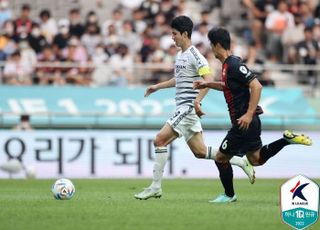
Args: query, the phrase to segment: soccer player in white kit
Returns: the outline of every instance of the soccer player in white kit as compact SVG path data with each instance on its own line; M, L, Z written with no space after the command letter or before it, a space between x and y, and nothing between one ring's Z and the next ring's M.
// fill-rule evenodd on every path
M155 159L153 171L153 179L152 184L141 192L134 195L135 198L145 200L152 197L159 198L162 196L161 182L165 165L168 158L167 146L177 138L183 136L190 149L197 158L215 160L215 155L217 150L205 145L202 134L202 127L200 121L200 117L204 114L201 108L200 103L207 93L209 89L200 89L202 90L193 89L193 82L202 78L208 82L213 80L207 60L200 53L191 43L191 37L193 26L191 19L185 16L178 16L171 22L172 33L172 37L177 47L181 48L176 57L174 75L172 79L147 87L144 97L146 97L160 89L176 87L176 110L173 116L169 118L157 135L154 141L155 151ZM251 183L254 183L254 170L251 164L244 158L235 156L230 159L230 163L241 167L249 177Z

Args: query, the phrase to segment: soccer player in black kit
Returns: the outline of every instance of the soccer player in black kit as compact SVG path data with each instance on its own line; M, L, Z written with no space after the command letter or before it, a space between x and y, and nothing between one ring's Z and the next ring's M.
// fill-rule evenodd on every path
M224 194L219 195L215 200L208 201L214 203L222 203L233 202L237 200L233 186L233 171L229 159L235 155L241 155L248 160L252 165L256 166L263 165L267 160L275 155L285 146L291 144L311 145L312 142L310 138L301 134L296 134L288 130L283 133L283 138L277 140L267 145L263 145L260 137L261 133L261 124L259 116L263 111L258 105L260 98L262 87L255 74L251 72L239 57L232 55L230 48L230 35L228 31L222 28L216 28L209 31L208 35L211 45L212 50L216 58L220 60L222 64L222 72L221 81L207 82L203 80L196 80L192 86L196 89L210 88L223 91L226 102L228 106L229 114L232 125L226 136L222 142L219 149L215 154L216 164L219 170L220 178L225 191Z

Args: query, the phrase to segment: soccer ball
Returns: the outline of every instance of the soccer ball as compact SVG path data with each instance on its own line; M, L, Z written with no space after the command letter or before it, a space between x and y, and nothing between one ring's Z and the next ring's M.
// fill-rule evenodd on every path
M73 184L70 180L63 178L62 179L58 179L52 186L52 188L51 190L55 199L60 200L69 200L73 197L75 192L75 188Z

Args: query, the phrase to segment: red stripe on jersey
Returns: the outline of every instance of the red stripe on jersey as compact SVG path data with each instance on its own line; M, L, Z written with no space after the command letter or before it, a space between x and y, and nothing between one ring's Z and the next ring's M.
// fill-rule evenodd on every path
M228 88L227 79L227 74L228 64L226 63L224 63L222 69L221 81L224 82L223 93L229 109L230 118L233 123L235 120L235 113L233 100L233 96L229 87Z

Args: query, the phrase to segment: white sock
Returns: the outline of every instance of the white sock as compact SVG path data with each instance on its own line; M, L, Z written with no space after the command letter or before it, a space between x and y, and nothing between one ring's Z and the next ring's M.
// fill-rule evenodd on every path
M161 182L163 175L165 165L168 158L168 154L167 149L166 147L156 147L155 152L155 159L153 171L153 180L151 186L151 187L156 188L161 188Z
M215 149L210 146L207 146L207 152L205 158L206 159L210 159L215 160L215 157L218 151L218 149Z
M206 159L210 159L214 160L216 159L216 155L218 151L218 149L215 149L210 146L207 146L207 152L205 158ZM229 160L231 161L229 161L231 165L235 165L241 167L245 165L245 162L242 158L238 156L234 156Z
M242 157L237 156L233 156L229 161L231 165L235 165L240 167L245 166L245 162L243 158L242 160Z

